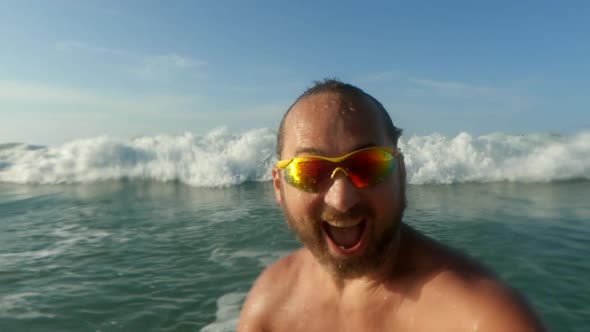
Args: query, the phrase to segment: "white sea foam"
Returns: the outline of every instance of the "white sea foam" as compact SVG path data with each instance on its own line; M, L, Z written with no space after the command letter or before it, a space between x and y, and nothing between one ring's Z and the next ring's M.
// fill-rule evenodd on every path
M441 135L413 136L406 140L401 140L400 145L404 153L408 176L408 182L413 184L436 183L491 182L501 181L522 182L549 182L557 180L578 179L590 179L590 132L583 132L567 137L547 134L521 135L507 135L498 133L477 137L462 133L453 138L448 138Z
M236 331L239 313L241 304L247 293L228 293L217 299L217 305L216 320L201 329L201 332L227 332Z
M104 137L74 141L57 147L43 147L20 144L5 144L0 147L0 182L45 184L78 183L126 179L164 181L179 181L190 185L208 187L237 185L249 181L266 181L270 179L270 169L275 160L275 132L269 129L259 129L241 133L232 133L221 127L202 136L189 133L178 136L162 136L143 137L125 141ZM546 182L571 179L590 179L590 130L570 136L563 136L547 134L509 135L499 133L475 137L465 132L451 138L437 134L422 136L401 137L400 145L404 153L410 184L512 181L517 182Z
M55 315L40 312L40 311L34 309L33 301L30 301L29 298L36 298L41 296L41 294L33 292L23 292L25 293L20 293L0 295L0 317L8 317L14 319L23 319L46 318L53 318Z
M0 253L0 271L5 270L18 269L22 268L23 262L30 262L50 259L64 254L74 250L79 250L79 245L84 245L99 243L105 238L109 237L110 233L100 230L95 230L85 227L81 227L74 225L63 225L50 232L54 238L54 242L49 244L47 248L27 251L10 252L6 253Z
M0 148L0 182L54 184L63 183L84 183L109 180L131 179L165 181L178 181L196 186L223 186L240 184L247 181L264 181L270 178L270 167L274 159L274 150L275 132L265 129L254 130L241 134L231 134L227 129L221 128L201 136L188 133L178 136L165 136L143 137L125 141L121 141L106 137L74 141L57 147L35 148L25 145Z
M247 259L258 262L260 268L265 268L273 262L289 253L288 251L284 251L276 250L271 252L259 250L245 249L235 251L223 248L216 248L212 250L209 260L217 263L223 266L230 267L235 265L237 260L243 259Z

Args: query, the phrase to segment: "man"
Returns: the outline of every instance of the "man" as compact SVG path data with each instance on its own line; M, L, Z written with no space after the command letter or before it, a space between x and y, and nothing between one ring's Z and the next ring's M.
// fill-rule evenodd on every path
M401 130L394 126L387 112L378 101L358 88L335 80L326 80L318 83L297 99L284 116L279 129L277 151L280 160L271 172L276 199L283 210L289 226L305 246L272 264L258 277L243 306L238 327L239 331L497 331L544 331L541 323L518 295L499 281L488 271L468 258L416 232L401 222L405 204L405 167L402 154L396 149Z

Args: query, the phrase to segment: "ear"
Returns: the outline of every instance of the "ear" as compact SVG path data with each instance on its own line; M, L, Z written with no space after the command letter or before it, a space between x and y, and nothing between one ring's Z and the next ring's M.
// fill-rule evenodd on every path
M405 166L404 155L400 153L398 158L398 165L400 177L400 183L402 183L405 187L406 179L406 170Z
M275 166L273 166L272 171L272 178L273 186L275 194L275 198L276 202L280 205L282 205L281 184L280 174L280 170Z
M402 198L402 212L406 209L407 205L406 186L406 170L405 165L404 158L403 154L400 153L399 157L397 158L398 162L399 172L399 181Z

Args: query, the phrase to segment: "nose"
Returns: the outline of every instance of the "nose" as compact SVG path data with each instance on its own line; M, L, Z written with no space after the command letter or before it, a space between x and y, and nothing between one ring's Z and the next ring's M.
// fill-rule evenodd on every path
M342 172L336 172L339 174L334 174L333 179L334 179L331 185L328 189L324 197L324 203L341 212L346 212L360 201L358 190L351 182L349 178Z

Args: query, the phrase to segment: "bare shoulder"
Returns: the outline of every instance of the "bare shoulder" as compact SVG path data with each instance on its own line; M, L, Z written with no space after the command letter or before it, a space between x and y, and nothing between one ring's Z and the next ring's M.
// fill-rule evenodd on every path
M241 311L238 326L238 331L242 332L253 331L266 331L270 320L275 309L281 306L283 301L289 297L289 293L292 292L293 279L297 278L302 260L302 250L300 249L278 260L266 268L258 277L254 283L247 296Z
M448 301L457 316L455 322L459 323L458 328L471 331L504 331L526 332L546 331L541 322L527 302L519 293L494 277L477 273L473 274L467 274L463 271L448 271L442 273L433 280L433 286L448 294Z
M457 328L473 331L513 331L517 332L532 331L546 331L540 320L522 295L499 279L495 274L477 262L462 254L449 250L447 254L447 260L448 264L436 273L427 287L439 294L445 294L450 305L458 316L456 322L461 322Z
M450 330L487 331L545 331L541 322L523 296L506 284L491 271L471 257L447 247L429 238L414 231L410 231L409 236L414 254L414 262L421 262L417 270L421 271L423 282L416 285L420 291L420 301L422 310L426 311L434 307L438 307L440 315L436 321L448 323Z

